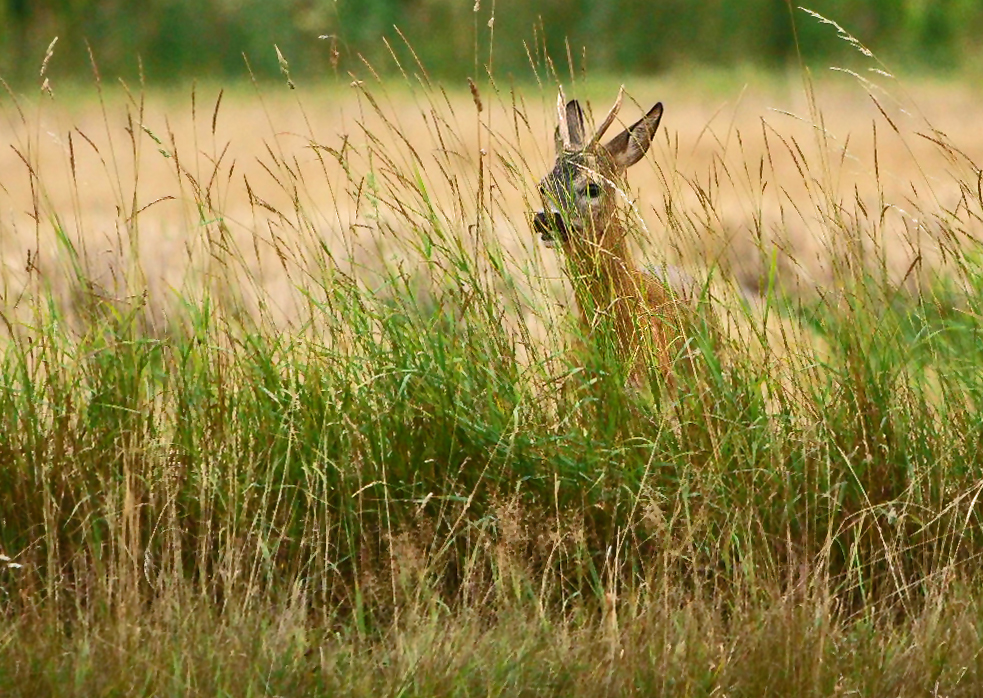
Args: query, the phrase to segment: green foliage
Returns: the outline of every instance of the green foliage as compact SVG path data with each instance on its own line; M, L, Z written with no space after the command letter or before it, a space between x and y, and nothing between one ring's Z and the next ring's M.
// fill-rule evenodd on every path
M273 78L280 70L273 44L287 57L293 74L316 77L345 75L364 70L363 56L380 71L395 72L394 55L404 67L415 66L417 57L434 74L456 79L490 70L523 78L547 70L545 55L565 57L569 46L575 71L650 73L685 64L726 65L745 63L776 67L803 58L807 63L851 65L850 48L831 39L836 31L786 3L769 0L714 0L696 4L682 0L654 3L629 0L602 2L478 3L473 4L436 0L408 3L397 0L242 1L149 0L138 5L120 0L77 0L44 8L18 0L3 0L0 9L0 76L21 81L34 75L53 36L61 37L52 68L59 75L89 72L88 44L103 72L133 79L140 66L154 83L190 77L198 79L247 76L244 54L254 75ZM888 60L905 67L950 68L978 59L977 35L983 22L983 8L970 0L935 2L874 0L866 3L819 0L806 7L836 22Z
M197 611L180 624L211 639L190 654L166 642L147 646L123 634L110 644L152 665L172 656L200 670L225 665L228 650L266 668L194 680L198 692L259 682L360 695L363 689L345 683L380 659L349 657L342 636L280 638L276 657L233 620L249 609L270 608L357 633L371 646L393 625L408 633L428 627L449 657L476 625L445 613L473 596L516 594L498 613L533 603L546 609L600 597L613 585L637 601L627 633L656 630L692 644L686 663L662 655L664 675L648 674L649 659L626 637L623 659L637 684L703 693L717 685L806 686L824 694L854 655L833 649L844 643L867 647L863 627L828 619L839 640L825 649L811 644L815 615L795 619L758 605L808 565L844 609L928 605L934 576L957 572L983 552L983 530L969 495L983 476L978 412L983 380L952 347L978 347L979 315L964 313L948 324L939 301L895 298L878 305L865 278L850 302L802 309L835 349L819 383L800 386L804 399L768 407L760 387L774 380L738 353L720 371L711 355L702 379L685 388L674 406L622 391L609 357L587 356L586 370L570 373L566 390L543 393L544 376L517 361L513 337L498 321L502 301L490 295L467 301L456 285L420 294L414 280L398 276L374 291L339 279L325 279L326 300L318 307L340 334L320 342L243 327L229 336L210 301L189 304L166 338L150 339L139 331L140 308L94 307L81 334L74 333L53 305L7 345L0 374L0 449L8 465L0 476L0 550L17 551L25 572L2 579L6 613L57 612L68 624L102 625L117 604L135 609L188 595ZM591 624L574 616L552 627L520 625L525 651L554 667L538 678L500 653L513 642L495 633L464 665L427 666L415 691L432 696L463 685L593 684L576 668L588 655L561 653L551 633L584 633ZM701 637L699 617L671 620L646 589L654 585L735 613L749 605L760 618L735 627L748 666L735 674ZM132 691L96 665L115 666L122 658L98 650L74 666L80 690ZM794 663L758 676L783 635L800 658L814 657L815 674ZM36 655L50 681L66 668L67 652ZM15 631L29 646L71 646L70 635L44 641L26 626ZM432 604L432 610L409 626L397 622L398 616ZM889 677L902 667L886 656L876 660ZM802 592L816 615L829 602ZM931 375L946 376L940 401ZM558 536L546 546L533 528ZM700 650L718 658L698 663Z

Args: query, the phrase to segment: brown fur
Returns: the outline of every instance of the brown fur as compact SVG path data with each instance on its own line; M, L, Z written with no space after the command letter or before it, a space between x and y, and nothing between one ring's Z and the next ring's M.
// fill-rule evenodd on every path
M673 363L684 343L683 320L690 307L687 299L658 278L639 269L633 260L627 244L627 227L618 215L617 199L621 196L627 168L642 158L647 151L662 115L662 105L658 104L642 119L603 145L599 143L602 129L586 142L583 113L575 100L559 110L560 122L557 132L557 160L552 172L539 184L545 210L535 215L534 228L550 245L558 239L564 255L566 271L573 283L585 335L590 336L602 321L609 318L618 352L635 380L654 359L667 384L674 384ZM605 122L610 122L620 104L620 99Z

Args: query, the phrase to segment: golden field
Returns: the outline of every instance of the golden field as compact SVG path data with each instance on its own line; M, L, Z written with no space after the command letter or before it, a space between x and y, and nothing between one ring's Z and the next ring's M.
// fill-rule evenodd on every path
M478 84L481 111L465 85L434 86L386 80L306 86L240 86L227 90L211 85L136 94L119 85L43 96L3 93L0 99L0 245L6 313L13 313L33 277L62 295L66 258L54 230L59 226L79 252L95 291L117 299L145 291L159 315L173 291L191 292L207 278L235 278L265 303L265 317L282 324L296 317L299 278L324 266L313 259L327 250L337 268L366 278L381 264L420 262L399 232L414 219L470 246L494 241L517 276L543 282L529 293L562 298L565 289L554 253L540 248L528 228L527 213L537 206L535 183L552 162L556 86ZM876 85L839 72L820 79L734 73L629 80L620 123L630 123L656 100L667 107L657 144L628 177L635 211L641 219L639 242L647 258L682 265L699 277L712 271L716 279L758 294L771 273L789 287L828 289L836 261L857 253L909 285L944 261L943 249L964 241L939 238L940 222L974 240L979 231L980 198L964 183L978 181L974 162L983 161L982 107L971 84L917 81L907 85L874 73ZM619 82L609 79L564 86L568 96L585 99L595 117L607 110ZM846 250L838 233L852 229L865 241L865 252Z

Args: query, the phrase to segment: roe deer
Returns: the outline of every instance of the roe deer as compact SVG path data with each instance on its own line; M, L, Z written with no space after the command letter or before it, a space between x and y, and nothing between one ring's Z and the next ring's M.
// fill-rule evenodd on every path
M632 260L627 241L628 228L618 214L617 198L623 197L626 169L645 157L664 111L659 102L642 118L603 145L599 141L615 119L624 95L622 88L614 105L592 136L588 140L583 110L576 100L565 103L561 87L557 107L559 121L556 131L556 162L551 172L540 182L539 189L544 209L534 214L533 229L548 247L561 247L567 273L573 285L584 331L588 336L604 319L610 322L618 354L635 380L654 358L667 384L673 386L673 358L684 349L683 323L689 307L688 302L695 283L681 271L668 268L652 272L640 270Z

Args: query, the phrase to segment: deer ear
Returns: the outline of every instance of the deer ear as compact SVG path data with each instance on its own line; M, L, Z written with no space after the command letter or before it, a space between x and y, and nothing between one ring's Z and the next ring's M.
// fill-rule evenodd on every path
M585 119L583 110L577 100L572 100L566 104L566 119L570 137L570 144L572 148L578 149L583 147L585 134Z
M657 103L644 117L612 139L604 146L614 162L619 169L625 169L641 160L651 145L652 139L659 125L663 112L663 107L661 103Z

